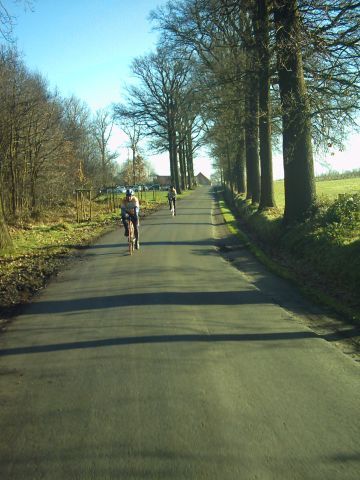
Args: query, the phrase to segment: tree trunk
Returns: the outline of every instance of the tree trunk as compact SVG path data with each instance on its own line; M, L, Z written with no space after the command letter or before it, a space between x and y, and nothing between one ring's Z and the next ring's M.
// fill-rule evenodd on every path
M136 159L136 151L134 146L132 146L132 182L134 186L136 183L136 171L135 167Z
M8 231L7 225L5 221L3 208L3 204L1 196L0 197L0 249L5 249L3 248L11 247L12 243L11 238Z
M180 175L182 191L186 189L186 166L184 148L183 143L180 142L179 149L178 147L178 152L180 168Z
M175 121L171 112L170 113L168 125L169 130L168 134L169 138L169 145L170 165L171 179L174 184L176 189L178 193L181 193L181 188L180 184L178 163L177 152L177 145L176 136Z
M238 192L244 194L246 191L246 159L245 136L245 132L244 111L246 108L245 90L242 82L237 82L236 88L237 104L235 110L236 129L235 148L235 169L236 187ZM241 69L238 63L236 67L238 78L241 78Z
M260 199L260 180L259 157L259 137L258 120L259 106L257 90L256 86L257 82L257 76L253 72L250 73L248 78L247 95L246 104L247 102L246 115L246 132L245 136L246 146L247 185L247 198L252 200L252 203L259 203Z
M246 178L245 171L246 161L245 138L245 129L242 121L239 118L238 123L239 121L238 132L236 142L236 169L237 189L239 193L246 193Z
M315 199L315 186L311 134L311 126L309 108L304 78L300 45L300 27L299 14L296 0L276 0L274 4L274 15L276 30L276 41L277 63L282 111L283 139L283 153L285 185L285 204L284 221L288 223L305 220Z
M228 140L226 143L226 151L227 171L226 173L227 177L227 181L228 189L229 187L233 196L234 193L234 188L235 184L234 183L234 175L232 169L231 158L230 153L231 149L230 148Z
M259 151L260 155L261 175L261 188L259 209L263 210L267 208L272 208L276 206L274 196L272 158L271 137L271 113L270 90L270 69L269 64L270 60L269 41L269 23L268 0L258 0L258 7L257 44L258 49L259 65L259 140L260 146Z
M186 154L187 171L188 177L188 184L190 189L194 188L194 176L193 155L193 150L192 139L191 130L189 129L188 133L187 131L186 146L185 148Z

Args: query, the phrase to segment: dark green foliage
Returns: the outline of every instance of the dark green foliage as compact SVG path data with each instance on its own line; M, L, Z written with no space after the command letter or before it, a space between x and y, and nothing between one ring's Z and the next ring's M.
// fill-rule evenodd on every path
M360 194L350 195L352 194L344 194L339 196L338 200L331 204L326 213L324 218L325 222L331 224L340 224L350 230L358 228L358 224L360 219Z
M353 312L348 315L360 319L359 293L360 289L360 194L342 194L334 201L325 200L317 203L311 217L305 222L287 226L282 222L281 213L271 210L260 213L245 200L240 197L234 199L233 205L240 218L241 225L258 245L280 265L286 265L294 274L298 283L305 289L322 292L334 299L339 305L339 311Z

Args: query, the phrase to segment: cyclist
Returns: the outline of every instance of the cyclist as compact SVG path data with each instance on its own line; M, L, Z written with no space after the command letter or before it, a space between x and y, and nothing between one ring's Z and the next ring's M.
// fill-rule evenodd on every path
M128 220L132 222L134 226L135 242L135 248L139 250L139 200L134 194L132 189L128 188L126 191L126 196L122 199L121 206L121 215L122 221L124 225L125 231L124 235L129 236Z
M174 210L174 215L176 215L176 200L177 192L174 186L172 185L171 185L168 190L168 195L169 209L171 210L173 206Z

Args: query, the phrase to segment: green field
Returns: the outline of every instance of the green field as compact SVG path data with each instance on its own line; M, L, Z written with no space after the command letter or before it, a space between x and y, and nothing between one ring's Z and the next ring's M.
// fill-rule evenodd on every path
M347 193L352 194L356 193L360 194L360 177L353 177L355 178L316 181L316 191L318 198L322 198L327 197L328 199L335 200L339 194ZM278 209L284 209L285 202L284 189L284 185L283 180L278 180L274 182L274 187L275 199Z

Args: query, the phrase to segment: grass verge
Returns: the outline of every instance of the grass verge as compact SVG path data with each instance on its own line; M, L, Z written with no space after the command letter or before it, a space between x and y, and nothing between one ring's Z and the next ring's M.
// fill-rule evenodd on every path
M48 280L60 270L84 248L90 245L98 238L108 231L113 230L121 223L119 209L114 212L109 212L107 202L100 199L94 203L92 221L77 223L75 208L67 206L57 211L45 212L42 216L42 223L29 223L10 227L13 246L11 250L1 251L0 260L0 327L5 325L7 320L17 313L20 306L28 302L35 293L46 286ZM149 198L141 200L140 218L147 216L167 203L166 192L158 192L156 198Z
M283 226L281 212L274 210L260 213L242 198L231 199L229 192L220 202L222 213L230 231L238 237L256 257L274 273L294 283L306 297L340 315L355 324L360 324L360 309L358 292L360 291L360 241L359 228L360 220L358 204L355 205L353 216L347 205L344 218L339 218L344 212L334 215L334 210L341 208L338 201L328 203L325 208L322 204L311 221L291 228ZM344 196L340 203L345 204L347 200Z

